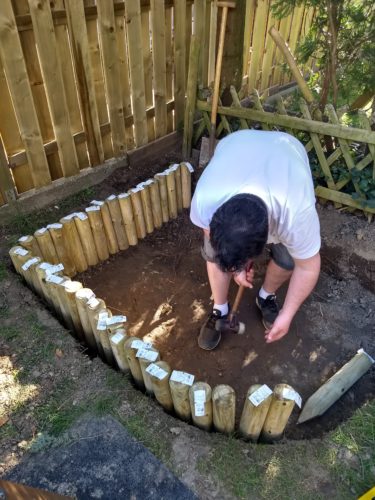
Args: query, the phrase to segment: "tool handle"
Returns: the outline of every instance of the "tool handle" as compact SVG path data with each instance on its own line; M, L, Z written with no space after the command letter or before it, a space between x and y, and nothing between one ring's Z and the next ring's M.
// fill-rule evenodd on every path
M242 298L245 288L243 285L240 285L237 292L235 299L230 315L232 317L233 314L237 313L238 308Z

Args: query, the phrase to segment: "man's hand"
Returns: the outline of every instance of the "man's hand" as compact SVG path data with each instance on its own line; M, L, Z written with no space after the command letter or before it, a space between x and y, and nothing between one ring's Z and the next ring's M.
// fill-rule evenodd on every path
M266 343L270 343L279 340L288 333L290 326L292 318L284 313L282 309L274 322L271 330L266 330L265 335Z
M233 278L236 283L240 286L241 285L248 288L253 288L254 272L254 270L252 266L252 262L248 265L246 269L238 273L233 273Z

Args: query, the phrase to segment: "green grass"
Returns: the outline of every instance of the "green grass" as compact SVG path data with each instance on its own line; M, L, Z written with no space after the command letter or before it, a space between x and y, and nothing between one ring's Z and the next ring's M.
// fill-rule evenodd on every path
M0 326L0 337L4 339L6 341L10 341L15 339L21 335L21 331L16 327L12 326L6 327L8 326Z
M0 260L0 283L8 277L8 271L7 271L5 262L1 262Z

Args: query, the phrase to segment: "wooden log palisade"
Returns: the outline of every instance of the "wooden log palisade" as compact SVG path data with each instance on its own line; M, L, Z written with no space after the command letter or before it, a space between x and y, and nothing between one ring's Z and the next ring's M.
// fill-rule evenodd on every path
M156 228L177 215L178 211L190 206L192 166L186 162L173 167L123 194L109 196L104 203L95 202L83 212L73 213L32 236L21 237L18 241L19 245L12 248L9 252L14 267L31 289L43 299L78 340L87 345L91 353L96 353L107 363L132 377L137 387L154 397L167 412L173 412L183 421L191 421L203 430L214 430L227 434L236 432L235 418L236 396L234 389L227 385L219 385L212 388L205 382L193 380L195 375L175 370L166 362L161 360L162 354L140 338L127 336L126 316L113 314L102 299L96 297L94 292L73 279L76 273L109 257L109 238L116 242L112 249L126 249L135 244L150 231ZM300 406L300 398L293 388L285 384L279 384L272 390L267 386L258 384L250 387L246 397L238 429L241 436L254 442L260 439L273 442L281 438L290 415L296 403ZM46 262L46 252L62 262ZM139 220L143 220L145 235L139 233ZM139 204L133 204L132 196L136 193ZM103 204L106 208L106 222L103 222ZM104 229L110 223L113 230Z

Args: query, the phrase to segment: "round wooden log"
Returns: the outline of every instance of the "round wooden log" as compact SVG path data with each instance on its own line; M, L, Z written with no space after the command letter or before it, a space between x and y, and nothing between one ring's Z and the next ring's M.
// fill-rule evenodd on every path
M186 373L174 370L171 375L169 382L174 409L178 417L185 421L189 421L191 417L191 412L189 396L189 390L194 380L194 376Z
M94 293L91 289L87 288L82 288L77 291L75 296L76 300L77 308L84 334L84 337L87 344L91 349L96 350L97 348L95 337L89 319L87 309L87 303L91 298L96 297Z
M52 301L49 295L49 292L46 285L45 280L45 267L48 265L52 265L45 262L41 262L35 267L35 271L36 279L38 282L38 286L42 299L48 303L50 307L53 307Z
M110 342L112 350L118 366L121 372L125 373L129 373L130 369L128 361L125 352L124 346L125 342L128 338L125 329L118 329L110 338Z
M60 219L60 223L63 225L62 232L65 246L71 259L74 263L77 272L83 272L87 270L88 266L87 261L84 254L81 242L74 220L74 216L70 216L72 215Z
M59 261L57 253L53 242L50 234L47 228L42 228L35 231L34 236L36 239L41 252L43 260L52 264L57 264Z
M108 206L112 222L116 236L118 244L120 250L126 250L129 246L128 239L125 230L119 202L117 196L112 195L106 198L106 202Z
M169 377L171 373L171 369L168 363L164 361L158 361L158 362L150 364L147 369L147 372L150 377L154 394L158 402L169 412L173 410L173 402L169 382Z
M164 223L168 222L169 220L168 196L167 181L165 173L159 173L154 176L154 177L158 184L159 188L161 208L162 210L162 219Z
M134 217L132 203L129 193L121 193L118 197L120 207L126 233L128 241L131 246L137 245L138 241L137 231L135 222Z
M236 395L234 389L228 385L218 385L212 390L213 422L214 427L217 431L229 434L230 433L234 432L235 426L235 415Z
M154 224L153 217L151 200L150 191L150 184L151 180L149 180L138 185L141 187L140 193L141 195L142 205L146 228L147 233L152 233L154 229Z
M41 257L33 257L29 259L23 264L22 264L21 268L24 274L26 280L29 285L34 291L36 293L43 298L43 291L40 283L39 278L36 272L36 266L41 263Z
M249 439L253 442L257 442L265 421L272 399L272 390L266 386L259 384L255 384L250 387L247 393L240 422L239 429L240 433L245 439ZM253 398L253 402L249 399L254 394Z
M32 257L32 253L21 246L13 246L9 251L9 255L12 261L14 267L18 274L22 275L23 277L23 272L21 268L24 263Z
M163 221L161 204L159 188L158 181L150 179L148 182L149 184L149 188L152 210L154 226L157 228L161 228Z
M212 426L213 415L212 406L212 399L211 397L212 393L211 388L208 383L202 382L197 382L193 384L189 391L189 396L191 409L192 419L195 425L202 429L209 431Z
M47 282L47 278L57 274L55 270L61 266L54 266L49 263L43 262L36 266L36 272L41 287L43 291L44 298L48 303L51 308L55 311L58 316L61 316L61 312L60 305L58 297L57 292L51 283Z
M182 191L181 170L180 165L178 164L174 164L172 168L174 169L175 175L176 190L177 210L181 211L183 207Z
M178 212L177 207L176 181L175 175L175 171L172 169L168 169L165 171L166 173L167 192L168 196L168 203L169 217L173 219L177 217Z
M78 291L83 288L82 283L75 281L68 281L63 284L63 289L65 294L67 307L70 313L70 316L74 327L73 331L79 339L84 339L82 326L78 310L76 301L75 296Z
M192 166L189 163L185 162L181 164L181 174L182 196L182 200L183 208L189 208L191 203L191 177L193 170Z
M138 352L138 347L131 347L136 344L138 345L142 342L140 338L134 337L130 337L125 341L124 348L125 354L128 362L129 368L135 383L139 388L144 389L145 387L142 372L140 365L139 360L136 356L137 350Z
M99 259L93 235L88 215L83 212L79 212L74 219L75 224L79 235L83 250L88 266L93 266L98 265Z
M261 432L261 437L264 442L273 442L281 439L288 420L293 410L295 404L294 400L287 399L282 395L285 389L292 391L294 391L293 388L286 384L279 384L275 386L270 406Z
M108 319L113 315L109 309L99 310L96 316L97 323L96 324L96 336L98 336L104 353L104 358L107 363L112 366L116 366L116 361L113 353L106 324Z
M119 248L116 236L108 206L105 202L95 200L91 202L93 206L98 206L100 209L102 217L105 235L107 240L108 249L110 254L114 254L119 252Z
M47 230L48 229L55 247L59 262L63 263L65 272L70 278L76 274L76 268L73 260L65 243L63 236L63 225L60 223L55 223L47 226Z
M142 348L137 351L136 356L139 360L145 387L146 391L150 396L154 394L151 377L147 371L147 369L150 364L160 360L160 356L158 351L152 347L147 349Z
M145 220L143 212L143 208L141 194L141 188L137 187L130 190L130 195L132 206L134 219L138 238L143 239L147 233Z
M58 298L63 319L63 322L68 329L73 332L75 331L74 323L73 322L69 305L66 295L65 288L67 282L70 282L70 278L66 276L58 276L56 282L55 286Z
M106 311L106 306L105 301L101 299L96 297L92 297L94 298L89 299L86 305L89 320L95 339L97 348L100 355L104 359L105 355L100 339L100 335L97 329L98 320L100 312Z
M98 256L101 261L106 261L109 257L109 253L107 239L105 234L103 221L101 212L100 207L96 206L91 206L86 208L86 212L88 216Z
M18 241L19 245L20 245L29 251L35 256L41 257L42 259L42 254L37 241L35 237L31 235L25 235L27 236L22 236Z

